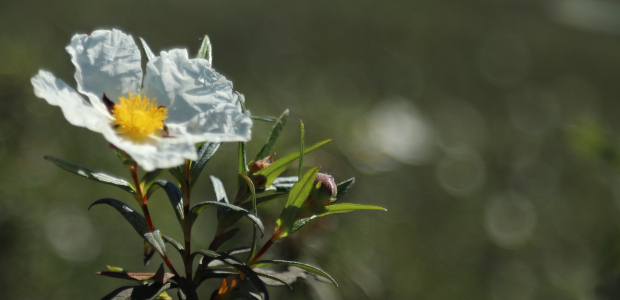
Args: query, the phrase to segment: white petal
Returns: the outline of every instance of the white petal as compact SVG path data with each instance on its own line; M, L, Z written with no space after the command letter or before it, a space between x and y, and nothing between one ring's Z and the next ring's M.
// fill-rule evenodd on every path
M60 107L66 119L72 124L76 126L84 127L96 132L102 132L106 127L109 128L111 119L106 111L98 111L72 88L49 72L40 70L38 74L31 79L35 91L35 95L40 98L44 98L49 104Z
M236 105L228 103L221 103L214 108L203 113L198 114L191 120L184 124L169 124L168 129L180 132L195 143L208 141L213 142L249 141L251 137L251 132L252 122L249 112L242 113L240 109Z
M158 168L163 169L179 166L184 163L186 159L193 160L197 159L196 149L194 144L183 138L156 138L143 142L138 143L125 138L120 135L109 126L103 133L104 137L112 144L124 151L129 155L146 171L151 171Z
M66 49L71 56L71 60L76 68L75 77L78 87L78 91L88 96L92 104L99 107L104 92L110 100L115 101L122 95L139 91L142 79L142 72L140 60L140 52L132 37L118 30L98 30L89 35L82 34L74 36Z
M233 103L232 82L209 67L209 61L202 59L188 59L187 49L175 49L168 52L162 51L159 56L148 62L144 83L145 93L151 98L156 97L158 104L166 106L168 110L168 123L184 123L193 118L198 114L212 109L221 103Z

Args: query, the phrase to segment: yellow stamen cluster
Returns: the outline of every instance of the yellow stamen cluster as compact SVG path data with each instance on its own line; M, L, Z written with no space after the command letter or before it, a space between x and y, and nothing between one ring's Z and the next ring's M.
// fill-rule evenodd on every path
M149 138L153 134L163 135L164 121L167 117L167 109L164 107L158 107L155 103L155 99L151 100L139 94L133 96L129 93L128 98L120 97L120 104L115 104L112 110L112 114L115 119L113 123L117 132L135 141L143 141Z

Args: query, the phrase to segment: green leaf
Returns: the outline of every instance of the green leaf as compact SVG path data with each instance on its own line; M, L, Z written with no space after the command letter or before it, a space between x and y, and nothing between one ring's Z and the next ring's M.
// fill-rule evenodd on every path
M248 186L251 196L252 209L252 213L257 217L257 211L256 194L254 185L251 179L245 175L241 174L239 174ZM256 224L253 229L253 233L251 249L250 253L247 258L248 260L252 258L255 254L257 245L258 237L256 233Z
M289 287L290 290L292 290L292 286L283 279L273 274L269 273L270 270L261 270L253 269L258 276L263 278L261 278L261 279L265 285L272 286L281 286L285 285L285 286Z
M161 236L160 230L156 230L152 232L148 232L143 235L144 239L154 248L157 250L160 255L165 256L166 254L165 244Z
M299 176L289 176L287 177L279 177L274 180L272 184L272 186L276 188L276 191L281 192L290 192L290 191L294 185L298 180Z
M300 268L308 272L322 277L327 279L333 283L337 287L339 287L337 283L330 275L323 271L313 266L306 264L298 262L281 260L260 260L262 261L257 261L248 265L253 268L264 266L276 264L293 266Z
M299 164L298 175L301 179L302 176L303 168L302 169L303 163L304 153L305 129L302 120L300 120L300 149L299 154L300 152L299 160Z
M139 39L143 48L148 61L149 61L156 57L148 45L145 40L140 37L139 38Z
M387 211L387 209L378 206L370 205L365 205L349 203L342 203L338 204L334 204L326 206L324 211L315 216L320 217L331 214L344 213L360 210L376 210Z
M175 212L178 222L183 226L184 213L183 208L184 210L183 204L182 193L178 186L171 182L164 180L156 180L149 190L148 193L149 197L155 189L160 187L163 188L166 193Z
M163 240L173 246L179 253L184 260L185 257L185 251L183 245L182 245L177 241L170 237L165 235L163 235L161 236Z
M266 142L262 148L256 156L255 161L261 160L270 155L273 148L283 128L287 121L289 115L289 111L287 108L280 116L276 121L277 121L272 128Z
M178 278L174 281L176 281L178 285L178 291L177 295L179 299L179 300L183 299L190 300L197 300L199 299L194 286L193 287L193 283L185 278L181 277L182 278Z
M239 142L238 169L238 174L248 175L247 160L247 144L244 142Z
M77 165L59 158L51 156L45 156L44 158L65 170L84 177L88 179L118 187L134 195L136 194L134 187L128 182L122 179L119 179L103 173Z
M337 192L336 199L339 199L347 193L347 192L350 188L355 182L355 178L351 178L347 180L342 182L337 185Z
M167 170L163 169L156 169L156 170L149 172L148 172L144 175L140 181L143 186L143 191L148 191L153 183Z
M261 298L267 300L269 299L268 293L264 284L260 279L256 273L247 265L239 260L231 256L213 251L207 250L200 250L194 253L193 253L191 258L192 260L195 254L200 254L222 262L233 267L245 275L252 283L258 290L261 295Z
M217 202L225 203L229 204L229 200L228 200L224 186L221 180L214 176L210 176L210 178L212 182L216 196ZM222 207L218 207L217 212L217 216L218 220L222 218L226 212L226 208Z
M276 223L278 228L280 228L278 238L283 238L289 234L293 228L299 209L311 192L317 174L319 170L319 167L314 167L301 177L301 179L293 186L286 204Z
M290 154L276 161L272 164L266 168L253 174L254 176L261 175L267 178L266 187L269 187L279 175L285 171L292 162L300 156L299 152ZM329 142L333 141L333 139L328 139L315 144L309 147L304 149L304 155Z
M231 204L212 201L205 201L196 204L191 208L189 213L186 217L186 225L191 227L197 218L200 213L205 209L209 207L224 207L236 212L240 213L247 217L251 220L257 225L263 235L264 231L264 227L262 223L258 218L248 211L240 207Z
M205 35L202 42L197 54L197 58L200 58L205 59L208 61L210 66L212 66L212 46L209 39L208 35Z
M294 224L291 229L289 234L292 234L298 231L299 230L309 222L314 219L316 218L316 216L312 216L310 217L304 218L295 220Z
M277 118L268 116L250 116L251 119L256 120L270 122L274 122L278 120Z
M192 162L190 169L190 187L193 187L200 174L208 162L216 152L221 144L222 143L214 143L206 142L198 148L198 160Z
M107 204L115 208L118 212L122 214L124 218L128 221L140 236L142 236L149 232L146 222L145 218L140 214L124 203L118 200L109 198L105 198L96 201L90 205L89 209L96 205L101 204Z
M132 286L127 286L119 288L102 298L102 300L137 300L135 299L144 300L155 300L159 295L165 291L171 289L172 283L161 284L154 282L148 285Z

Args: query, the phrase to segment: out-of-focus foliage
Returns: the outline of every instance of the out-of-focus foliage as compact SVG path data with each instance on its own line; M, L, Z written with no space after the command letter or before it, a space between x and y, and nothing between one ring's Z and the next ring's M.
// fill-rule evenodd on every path
M67 175L43 159L46 154L69 158L76 164L98 167L119 176L126 174L105 141L98 136L66 124L59 110L34 97L29 79L42 66L70 83L73 70L63 49L72 34L114 27L145 38L153 50L170 45L198 45L206 32L212 40L215 67L235 83L235 89L244 93L254 116L272 115L290 107L290 120L304 119L308 142L334 136L336 141L304 158L305 167L321 164L321 170L341 180L356 176L356 186L347 193L347 202L382 205L390 212L371 216L363 213L321 218L272 249L278 257L319 265L339 282L339 288L306 280L291 292L284 288L272 290L274 299L306 299L308 294L318 299L615 299L620 297L620 194L617 162L596 155L598 145L614 154L619 138L618 79L620 75L620 8L615 1L560 0L556 1L245 1L24 1L0 2L0 222L0 279L6 299L90 299L100 297L117 286L117 280L86 275L113 263L131 271L143 269L140 260L144 246L137 242L132 228L102 209L86 210L95 199L124 197L124 191ZM202 173L220 177L226 186L233 186L238 178L222 171L236 166L236 147L223 145ZM157 226L178 237L180 232L165 196L156 194L151 200L153 219L164 220ZM298 131L285 127L274 150L280 156L297 151ZM195 185L195 201L216 200L206 174ZM214 228L215 212L206 212L193 227ZM272 124L255 121L254 139L266 136ZM281 205L267 203L261 213L275 221ZM196 247L206 248L214 232L195 237Z

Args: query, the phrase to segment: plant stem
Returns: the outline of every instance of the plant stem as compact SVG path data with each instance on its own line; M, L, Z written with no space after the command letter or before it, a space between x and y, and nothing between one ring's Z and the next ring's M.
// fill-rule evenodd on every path
M181 183L182 197L184 205L184 216L186 217L189 215L191 199L190 174L191 165L191 161L187 160L185 164L184 176L185 174L184 182ZM183 229L184 233L185 254L184 261L185 271L186 277L190 282L192 279L192 263L190 259L191 255L191 224L186 224Z
M136 188L137 195L136 200L138 200L146 221L149 232L154 232L155 230L148 208L147 204L148 196L145 191L144 191L137 174L137 164L135 164L129 168L129 169ZM160 254L162 259L169 269L176 277L180 277L173 266L168 257L164 254Z

